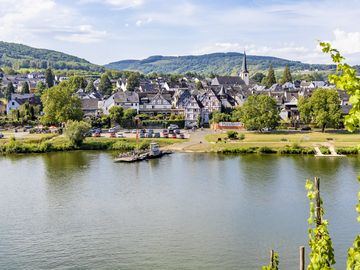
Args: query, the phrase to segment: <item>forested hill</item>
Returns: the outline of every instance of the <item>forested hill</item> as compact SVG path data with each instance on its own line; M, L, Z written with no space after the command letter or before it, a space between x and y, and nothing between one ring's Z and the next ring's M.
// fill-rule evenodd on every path
M224 75L233 75L238 73L242 64L243 54L239 53L214 53L210 54L193 56L152 56L143 60L125 60L111 63L105 66L106 68L120 70L130 70L139 71L145 73L157 72L158 73L178 73L182 74L188 72L195 72L203 74L210 74L212 73ZM314 65L306 64L296 61L292 61L275 57L247 55L247 60L250 72L265 70L272 64L274 68L282 68L286 65L290 66L292 70L325 70L334 69L336 66L324 65Z
M5 66L10 67L17 70L21 68L35 68L44 69L49 66L54 69L61 70L75 70L92 71L96 72L105 70L102 66L95 65L83 59L63 53L55 51L44 49L39 49L30 47L25 45L13 43L9 43L0 41L0 67Z

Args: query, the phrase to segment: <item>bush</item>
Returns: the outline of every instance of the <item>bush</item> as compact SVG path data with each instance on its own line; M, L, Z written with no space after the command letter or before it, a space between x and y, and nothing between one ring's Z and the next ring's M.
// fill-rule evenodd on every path
M83 121L73 121L71 120L66 123L66 128L65 135L69 140L73 146L80 147L83 142L85 138L85 133L88 132L91 127L89 124Z
M230 130L231 131L228 131L226 132L227 138L232 139L237 139L238 137L238 132Z
M125 141L117 141L119 142L115 142L112 146L112 150L127 151L131 151L135 149L136 148L135 144L129 143Z
M143 141L138 145L138 149L141 150L148 150L150 147L150 142L148 141Z
M265 146L261 147L260 147L258 152L264 154L272 154L277 153L277 151L269 147Z
M241 140L244 140L245 138L245 134L241 133L240 133L238 137L240 141Z

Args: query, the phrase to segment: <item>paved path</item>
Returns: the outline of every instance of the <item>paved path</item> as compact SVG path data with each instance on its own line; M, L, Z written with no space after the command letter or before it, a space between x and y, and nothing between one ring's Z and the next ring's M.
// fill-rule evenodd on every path
M185 151L191 152L191 146L198 145L198 144L209 145L210 147L210 143L205 140L205 136L213 133L213 131L205 130L198 130L194 132L188 130L188 136L185 137L188 138L188 141L167 146L162 149L167 150L176 151L180 151L187 152Z
M341 155L336 152L334 145L328 142L323 142L325 143L320 143L314 144L314 148L316 153L315 156L320 157L342 157L346 155ZM321 146L327 147L329 150L331 154L323 154L320 149Z

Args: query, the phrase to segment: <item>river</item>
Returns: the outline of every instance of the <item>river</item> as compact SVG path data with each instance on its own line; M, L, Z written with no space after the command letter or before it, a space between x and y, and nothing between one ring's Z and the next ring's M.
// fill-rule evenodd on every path
M307 220L309 213L309 206L304 185L306 177L321 176L321 191L337 260L337 269L345 269L346 251L360 231L360 224L356 223L355 205L359 188L356 177L360 169L359 157L339 158L321 158L297 156L258 155L228 156L205 154L176 154L157 160L132 164L113 164L111 152L69 152L32 155L0 157L0 269L112 269L131 270L154 269L158 270L193 269L219 270L256 269L267 263L269 250L273 248L279 252L281 269L298 269L298 247L305 244L307 254Z

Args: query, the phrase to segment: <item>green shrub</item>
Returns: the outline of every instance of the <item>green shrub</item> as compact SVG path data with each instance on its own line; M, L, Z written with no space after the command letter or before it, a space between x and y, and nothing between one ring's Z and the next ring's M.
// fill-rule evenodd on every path
M148 141L143 141L138 145L138 149L141 150L148 150L150 147L150 142Z
M258 152L264 154L272 154L277 153L277 151L269 147L265 146L261 147L260 147Z
M115 142L112 146L112 150L127 151L131 151L135 149L136 147L136 145L135 144L124 141L120 140L122 141Z
M238 132L230 130L231 131L228 131L226 132L227 138L232 139L237 139L238 137Z
M245 138L245 134L241 133L240 133L238 137L240 141L241 140L244 140Z
M80 147L83 142L85 138L85 133L88 132L91 127L90 124L87 123L83 121L75 121L69 120L66 124L65 136L67 137L73 146Z

